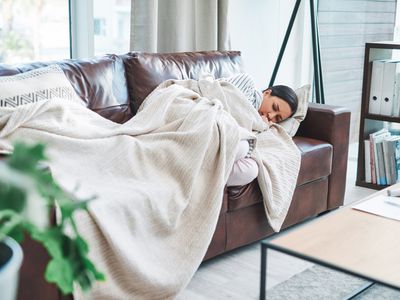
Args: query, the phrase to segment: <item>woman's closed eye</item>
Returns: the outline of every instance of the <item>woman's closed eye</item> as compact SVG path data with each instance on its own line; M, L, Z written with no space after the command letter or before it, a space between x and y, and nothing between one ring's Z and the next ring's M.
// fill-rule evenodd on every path
M282 118L280 114L279 115L280 111L280 108L278 103L274 103L272 107L274 111L274 112L278 113L275 116L275 122L278 123L282 121Z

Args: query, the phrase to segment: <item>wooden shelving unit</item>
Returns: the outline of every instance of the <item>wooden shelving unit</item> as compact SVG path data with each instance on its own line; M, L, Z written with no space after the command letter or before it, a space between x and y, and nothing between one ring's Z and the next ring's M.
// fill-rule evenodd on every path
M393 52L397 50L400 54L400 44L395 42L376 42L372 43L366 43L365 50L363 80L361 108L359 136L358 161L356 183L355 185L379 190L388 186L384 185L381 185L365 182L365 157L364 140L368 138L370 133L383 128L383 122L398 123L400 124L400 117L395 117L372 114L369 113L369 105L370 87L372 64L372 60L383 59L388 59L392 58Z

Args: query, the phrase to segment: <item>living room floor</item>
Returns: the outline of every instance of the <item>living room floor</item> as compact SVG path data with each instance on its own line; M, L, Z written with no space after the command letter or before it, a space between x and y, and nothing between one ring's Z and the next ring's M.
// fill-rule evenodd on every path
M185 290L180 295L177 299L182 300L190 299L193 300L208 300L233 299L237 300L254 299L258 299L259 295L260 249L260 241L230 252L210 260L202 263L200 267ZM271 288L276 285L282 282L312 266L313 264L282 254L276 252L270 251L268 255L268 260L267 288ZM350 144L345 199L344 203L349 204L365 197L375 192L375 190L355 186L357 165L357 161L358 143Z

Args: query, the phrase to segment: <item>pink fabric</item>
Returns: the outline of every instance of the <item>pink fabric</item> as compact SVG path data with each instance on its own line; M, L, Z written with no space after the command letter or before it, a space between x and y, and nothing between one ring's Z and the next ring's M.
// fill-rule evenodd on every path
M249 157L246 157L249 151L249 144L247 140L243 140L239 142L237 149L235 161L230 175L227 182L227 186L239 186L247 184L254 180L258 175L258 166L255 160Z

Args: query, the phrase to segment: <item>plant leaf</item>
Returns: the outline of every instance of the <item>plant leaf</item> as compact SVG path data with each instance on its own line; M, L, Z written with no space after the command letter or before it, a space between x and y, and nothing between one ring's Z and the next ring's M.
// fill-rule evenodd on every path
M73 202L61 202L60 204L60 208L62 216L64 219L68 219L71 218L75 210L86 209L87 207L87 202L89 201L75 201Z
M14 143L14 149L13 153L8 160L8 164L12 167L18 170L32 171L36 169L39 162L40 161L45 159L44 151L45 147L43 144L36 144L30 146L21 142Z
M100 280L104 281L105 277L103 273L99 272L91 261L88 257L88 253L89 249L87 243L83 240L81 236L77 236L75 240L78 250L84 265L88 272L92 273L92 274L96 280Z
M89 272L93 274L95 279L101 281L105 281L105 275L97 270L94 264L87 258L85 260L84 258L84 263L85 267L87 270L87 272Z
M47 229L43 231L38 230L36 227L32 226L29 229L32 239L33 239L41 243L45 247L48 252L50 256L56 259L63 257L63 251L62 247L63 243L63 237L62 233L58 227L52 227Z
M87 244L81 236L77 236L75 240L75 241L77 248L82 255L86 255L88 253L89 249L88 245Z
M27 191L9 184L4 182L0 182L0 210L10 209L15 211L18 212L22 212L26 204L26 199L27 197L26 192Z
M14 211L10 209L6 210L0 210L0 240L14 231L16 231L16 227L21 224L22 220L21 216Z
M46 268L45 277L48 282L52 282L57 284L57 285L61 290L64 295L72 293L73 289L73 271L69 262L69 261L61 257L57 258L53 258L49 263Z

